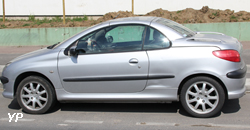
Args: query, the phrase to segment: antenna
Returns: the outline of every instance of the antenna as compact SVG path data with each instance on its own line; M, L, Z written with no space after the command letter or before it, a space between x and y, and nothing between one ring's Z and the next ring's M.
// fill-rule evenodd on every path
M116 19L119 15L119 14L113 18L114 19Z

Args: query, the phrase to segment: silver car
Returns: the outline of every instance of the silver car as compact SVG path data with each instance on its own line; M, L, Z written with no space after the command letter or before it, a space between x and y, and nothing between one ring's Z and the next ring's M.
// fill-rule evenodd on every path
M51 109L56 102L149 102L155 103L160 102L180 101L184 109L191 115L197 117L210 117L220 112L225 100L241 98L245 92L246 70L246 65L241 57L242 49L242 45L237 39L220 33L210 32L195 32L177 23L167 19L156 17L132 17L111 20L91 27L62 42L37 51L32 52L18 57L7 64L2 72L1 81L4 87L3 97L12 98L16 97L19 104L25 112L37 114L44 113Z

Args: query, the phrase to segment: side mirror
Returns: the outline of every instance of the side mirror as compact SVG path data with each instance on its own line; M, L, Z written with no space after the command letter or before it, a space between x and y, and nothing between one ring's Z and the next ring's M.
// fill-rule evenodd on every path
M69 57L70 56L74 56L77 55L76 47L74 46L70 48L68 52Z
M76 47L75 51L76 51L77 54L81 54L86 53L85 49Z

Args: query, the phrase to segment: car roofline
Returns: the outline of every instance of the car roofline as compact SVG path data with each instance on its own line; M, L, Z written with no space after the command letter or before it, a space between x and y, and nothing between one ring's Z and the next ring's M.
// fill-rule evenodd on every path
M138 16L136 17L128 17L124 18L114 19L104 22L105 23L109 23L109 25L122 24L128 24L132 22L132 23L137 24L143 24L150 25L152 21L153 22L155 19L158 19L158 17L148 16Z

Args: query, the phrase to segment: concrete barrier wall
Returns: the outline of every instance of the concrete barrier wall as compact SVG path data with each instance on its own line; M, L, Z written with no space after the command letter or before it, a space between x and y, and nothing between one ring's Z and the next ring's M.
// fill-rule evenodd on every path
M69 27L67 28L39 28L17 29L0 29L0 46L25 46L44 45L50 45L64 40L87 28L88 27ZM237 22L233 23L212 23L190 24L185 24L183 25L195 31L208 31L224 33L224 34L235 37L241 41L250 41L250 22Z
M53 44L64 40L87 28L87 27L71 27L66 28L37 28L17 29L0 29L0 46L23 46L30 45L28 46L43 45L51 45Z
M241 41L250 41L250 22L236 22L232 23L210 23L192 24L185 24L185 26L193 30L194 31L208 31L224 33L225 34L236 38Z

